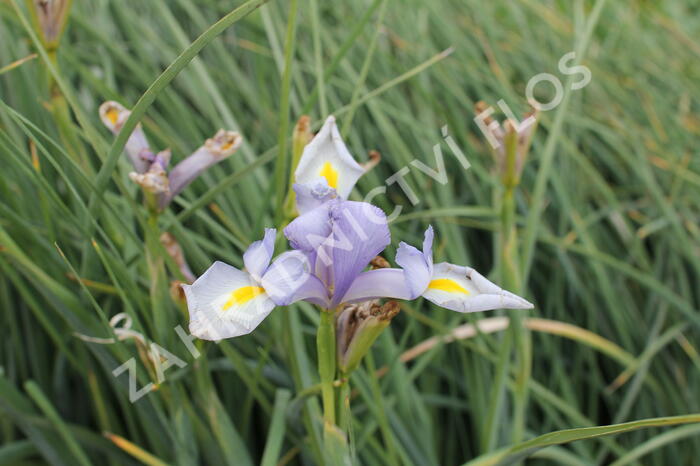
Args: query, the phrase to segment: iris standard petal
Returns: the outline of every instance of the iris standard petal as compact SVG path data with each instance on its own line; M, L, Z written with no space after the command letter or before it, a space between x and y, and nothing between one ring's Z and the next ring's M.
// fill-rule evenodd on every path
M143 173L147 171L150 165L150 161L148 159L149 145L140 123L128 138L125 145L125 149L135 169L139 173Z
M287 305L303 299L322 305L329 303L327 290L318 279L311 274L311 269L307 255L300 251L287 251L277 257L264 274L261 281L262 286L273 301L278 305Z
M331 234L332 228L332 223L330 218L331 212L331 201L307 212L301 215L288 224L284 229L284 233L293 248L299 250L311 253L315 251L326 239Z
M253 242L244 253L243 260L247 271L259 282L268 267L273 254L276 235L276 229L272 228L265 228L264 239Z
M303 214L321 205L337 196L336 191L328 185L326 178L322 177L318 177L317 179L305 184L294 183L293 187L296 197L296 206L299 214Z
M407 285L411 292L411 299L414 299L421 295L427 288L432 275L431 273L432 263L427 263L423 254L414 247L401 241L396 256L396 262L401 266L405 273Z
M472 268L459 266L444 262L435 265L433 274L427 290L423 293L423 297L440 306L458 312L475 312L498 309L529 309L535 307L530 303L522 298L499 287L484 277Z
M433 253L432 249L434 238L434 231L432 225L429 225L424 234L423 249L423 254L426 260L426 262L430 264L430 270L432 274L433 268Z
M276 305L260 285L247 273L217 260L201 277L191 285L183 285L190 314L190 333L199 338L207 340L217 340L244 335L254 330Z
M412 295L410 299L414 299L421 295L427 288L432 276L433 270L432 245L434 235L432 226L429 226L424 235L423 252L405 242L401 242L397 251L396 258L396 262L404 269L407 283Z
M346 199L349 195L357 181L364 172L363 168L355 161L342 140L333 116L329 116L321 129L309 144L305 147L295 173L295 181L300 184L306 184L315 180L320 176L326 179L330 187L335 189L340 197Z
M332 217L332 207L338 202L336 198L296 218L283 230L293 248L305 252L310 260L312 271L328 289L332 286L332 271L328 260L322 261L318 260L319 255L325 258L329 254L322 252L328 249L328 240L332 233L333 224Z
M390 234L385 214L378 208L368 203L349 201L340 201L331 203L332 234L319 252L316 269L320 260L329 265L332 271L332 278L333 296L332 305L337 306L355 279L367 266L371 260L384 250L390 242Z
M367 203L334 199L302 215L290 223L285 229L285 234L294 248L306 252L309 257L313 257L312 266L313 274L317 276L333 296L332 306L337 306L357 275L368 265L369 261L382 251L390 243L390 235L385 214L378 208Z
M387 298L407 300L414 299L415 297L408 285L404 271L400 269L390 268L384 268L363 272L357 276L341 300L342 303L349 303L360 302L380 298Z

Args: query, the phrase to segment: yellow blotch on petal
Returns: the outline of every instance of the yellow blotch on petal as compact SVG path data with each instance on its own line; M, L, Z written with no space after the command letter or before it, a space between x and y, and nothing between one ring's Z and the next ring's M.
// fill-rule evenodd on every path
M338 179L338 171L334 168L330 162L326 162L322 167L319 173L320 176L324 177L327 181L329 186L334 189L337 189Z
M431 289L443 291L451 293L461 293L469 295L471 293L464 288L456 281L452 279L436 279L429 282L428 288Z
M109 121L113 124L116 124L119 116L119 112L116 108L112 107L111 107L106 111L105 115Z
M222 307L222 311L225 311L234 306L242 305L259 295L266 291L261 287L253 286L245 286L234 290L236 291L231 292L227 300Z

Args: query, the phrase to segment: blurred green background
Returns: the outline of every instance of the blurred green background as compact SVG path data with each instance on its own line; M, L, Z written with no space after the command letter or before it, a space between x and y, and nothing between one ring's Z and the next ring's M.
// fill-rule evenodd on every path
M149 224L125 156L109 166L113 137L100 123L96 108L107 99L132 107L158 77L202 32L242 3L217 0L73 1L65 33L55 51L43 49L28 23L28 4L5 0L0 2L0 439L0 464L319 464L320 421L314 335L319 313L306 304L275 311L252 335L219 343L196 342L203 356L194 360L172 327L187 324L187 313L168 292L178 274L154 235L165 230L176 236L195 275L218 259L240 267L242 250L273 222L279 184L272 182L280 145L301 115L309 115L316 130L328 114L336 114L351 152L362 162L371 149L382 153L382 163L360 181L353 197L359 199L416 158L435 168L433 146L441 144L450 181L443 186L414 168L406 178L421 200L415 206L395 184L372 201L388 212L403 204L401 216L391 224L393 241L385 256L392 261L399 239L418 245L429 222L437 229L436 259L470 265L497 281L498 206L501 190L487 142L474 122L474 103L505 101L518 115L527 109L525 89L530 77L547 71L567 82L556 66L563 55L574 50L593 74L587 88L567 92L563 104L543 113L516 197L517 223L522 253L523 294L536 308L522 313L523 341L510 352L501 350L510 334L498 331L437 344L407 360L406 350L458 326L513 313L459 315L423 302L406 303L353 379L351 444L357 464L455 465L547 432L700 412L700 195L700 5L694 1L597 1L357 0L353 2L270 1L215 36L172 81L150 88L142 122L154 148L172 148L174 162L188 155L220 127L240 131L244 147L189 186L156 226ZM538 450L527 464L696 464L700 455L700 427L692 425L659 427ZM108 319L123 311L133 319L132 329L189 363L168 369L166 382L134 404L129 402L129 377L111 372L134 356L138 388L156 380L143 345L133 338L107 345L82 340L76 334L112 338ZM465 172L442 137L444 125L472 165ZM544 102L551 98L552 88L542 83L535 94ZM146 259L148 244L159 267Z

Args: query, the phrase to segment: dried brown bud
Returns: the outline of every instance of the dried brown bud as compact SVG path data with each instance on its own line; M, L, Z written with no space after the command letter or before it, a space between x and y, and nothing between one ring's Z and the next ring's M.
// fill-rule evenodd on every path
M336 322L337 344L337 353L339 368L346 374L354 370L373 343L390 322L400 311L400 305L395 301L389 301L383 305L379 305L379 300L372 300L359 303L346 305L338 316Z
M480 101L475 104L475 112L478 116L478 114L482 114L488 110L489 106L489 105L484 102L484 101ZM495 120L489 116L484 117L484 122L488 125L489 125Z
M367 172L371 170L380 163L381 159L381 155L379 151L375 150L370 150L368 154L369 160L361 165L363 169Z
M377 256L371 260L370 263L371 269L389 268L391 266L389 262L381 256Z
M184 306L186 303L186 296L183 288L182 287L183 284L189 284L179 280L175 280L170 283L169 291L173 301Z
M160 240L168 253L176 264L188 283L194 282L195 278L185 259L183 251L176 239L170 232L165 232L160 236Z
M401 310L400 305L397 301L391 301L386 302L381 308L380 312L377 316L380 320L389 321L395 317Z
M146 173L140 173L132 172L128 175L130 179L141 186L146 192L158 195L166 195L169 191L169 183L167 174L163 166L158 163L153 163Z

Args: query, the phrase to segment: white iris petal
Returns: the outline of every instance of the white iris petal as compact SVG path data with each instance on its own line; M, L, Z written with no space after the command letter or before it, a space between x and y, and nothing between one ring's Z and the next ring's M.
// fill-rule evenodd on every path
M422 296L440 306L458 312L477 312L498 309L530 309L534 307L531 303L520 297L499 287L484 277L472 268L459 266L444 262L435 265L433 274L427 289Z
M325 178L329 186L337 191L338 195L346 200L357 181L364 172L363 168L357 163L348 150L341 137L333 116L329 116L321 129L309 144L305 147L295 173L296 182L303 185L316 182L319 177Z

